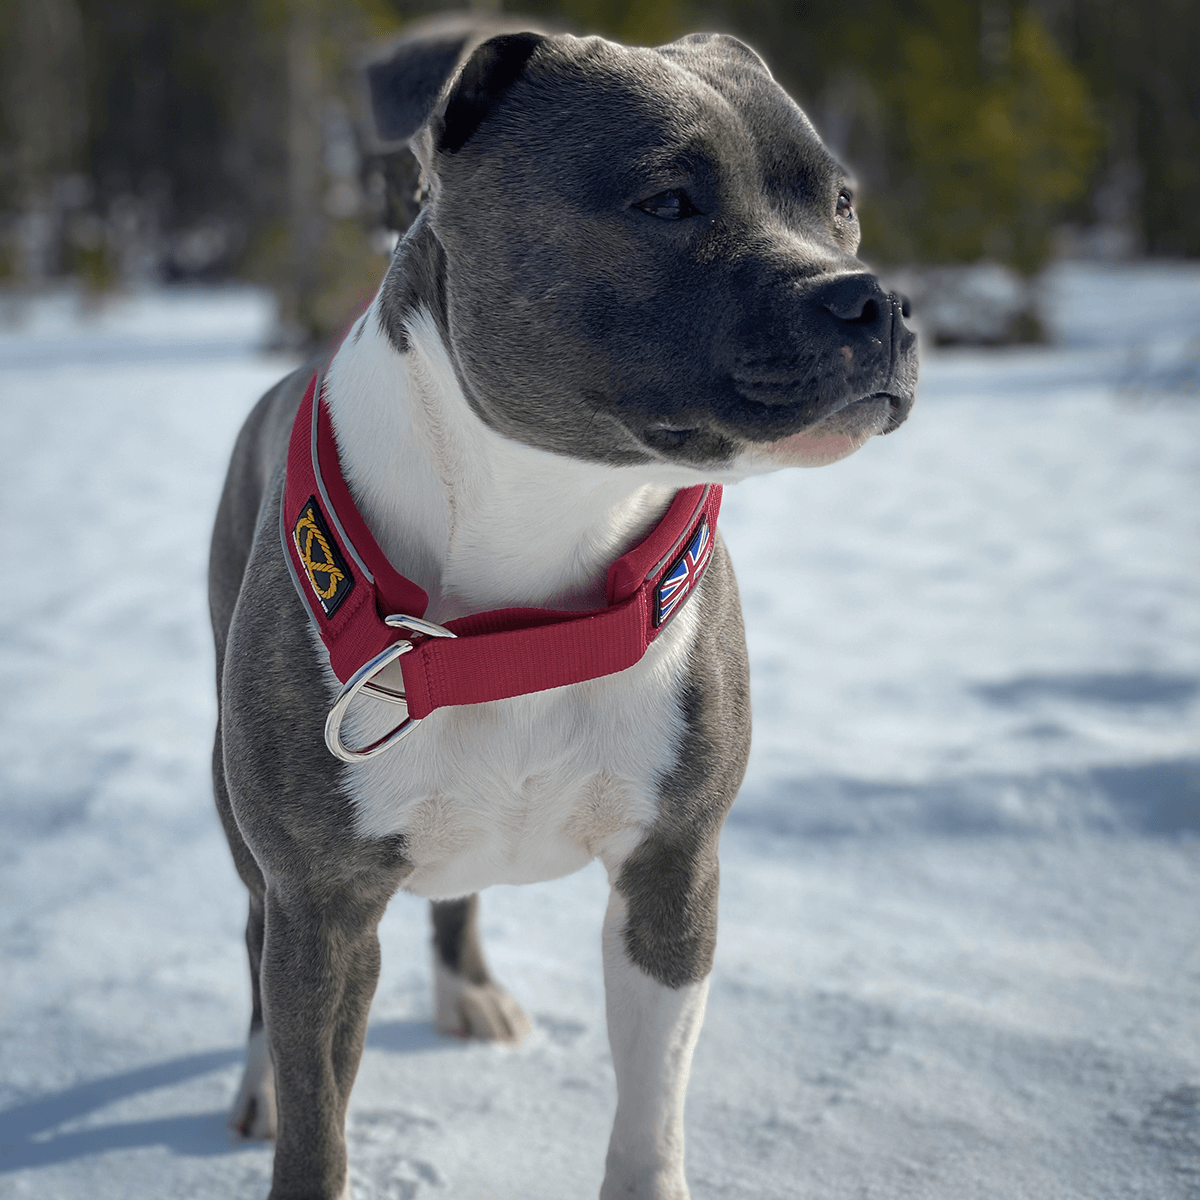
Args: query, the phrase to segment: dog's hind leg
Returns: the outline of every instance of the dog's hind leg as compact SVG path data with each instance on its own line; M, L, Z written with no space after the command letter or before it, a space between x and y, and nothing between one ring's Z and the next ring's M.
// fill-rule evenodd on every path
M255 1139L274 1139L277 1123L275 1080L268 1039L263 1022L260 977L264 930L263 896L251 893L246 931L246 942L249 958L252 995L252 1011L243 1078L228 1117L229 1126L243 1137Z
M239 875L249 890L249 909L245 935L250 974L252 1009L243 1077L227 1119L228 1126L243 1137L258 1139L274 1139L277 1126L275 1081L269 1046L263 1020L260 977L264 934L264 899L265 885L261 871L234 820L227 791L224 773L220 723L218 723L213 756L213 779L216 804Z
M436 1026L442 1032L451 1035L520 1042L531 1030L529 1018L509 993L493 980L483 955L478 932L479 896L475 894L461 899L431 903L433 942Z

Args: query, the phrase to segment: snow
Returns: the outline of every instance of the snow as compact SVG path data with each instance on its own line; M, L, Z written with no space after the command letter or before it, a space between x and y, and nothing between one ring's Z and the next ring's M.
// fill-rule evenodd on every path
M721 941L688 1101L689 1172L694 1198L1195 1198L1200 1192L1200 367L1200 269L1170 266L1060 268L1046 288L1055 347L927 357L918 405L906 427L838 466L753 480L728 492L721 523L739 571L752 657L756 740L749 775L722 839ZM271 1149L234 1140L221 1123L237 1082L249 1002L241 938L245 902L211 807L207 774L213 707L204 584L209 525L231 441L248 405L291 364L255 353L271 321L265 298L251 292L170 291L86 311L65 295L0 319L5 619L0 631L0 805L3 811L0 1198L265 1197ZM381 927L385 963L348 1125L357 1200L595 1196L615 1096L605 1037L599 942L606 884L595 866L554 884L491 890L484 898L484 935L495 969L534 1015L535 1035L518 1050L441 1039L434 1032L424 904L399 895Z

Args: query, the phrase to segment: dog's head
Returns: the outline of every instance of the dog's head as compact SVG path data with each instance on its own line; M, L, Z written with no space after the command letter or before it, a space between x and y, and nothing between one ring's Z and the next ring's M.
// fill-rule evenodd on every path
M788 465L819 465L842 457L903 422L913 401L917 373L916 336L904 324L901 298L886 292L856 257L860 237L852 184L803 114L752 50L728 35L695 35L657 49L629 48L600 39L518 32L492 37L469 53L471 31L465 27L405 41L369 70L373 111L380 136L413 145L430 187L428 205L409 239L429 239L416 292L402 248L389 285L395 294L383 310L393 339L402 344L406 303L431 307L467 399L480 418L505 435L551 451L609 463L673 462L715 479Z

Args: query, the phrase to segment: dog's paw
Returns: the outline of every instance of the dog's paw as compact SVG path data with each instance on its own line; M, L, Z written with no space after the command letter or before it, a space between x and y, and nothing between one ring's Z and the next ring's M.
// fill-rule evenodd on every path
M477 1038L520 1043L533 1029L529 1018L509 992L493 982L474 984L437 962L435 966L435 992L436 1026L441 1033L460 1037Z
M275 1079L265 1031L260 1029L250 1034L247 1047L246 1066L238 1093L227 1119L227 1124L240 1136L248 1139L271 1140L276 1136L277 1118Z

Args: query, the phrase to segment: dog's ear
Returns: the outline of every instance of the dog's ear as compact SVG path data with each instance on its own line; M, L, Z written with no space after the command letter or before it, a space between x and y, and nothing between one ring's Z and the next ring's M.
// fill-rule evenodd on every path
M514 82L543 35L516 31L510 21L505 36L481 40L505 29L501 21L454 15L426 22L397 41L364 67L376 136L384 143L406 142L415 137L430 120L447 85L468 53L475 48L448 98L447 109L439 123L438 149L445 138L451 152L461 147L480 122L489 105Z
M376 134L383 142L404 142L414 136L427 122L447 81L451 77L474 32L464 25L433 28L423 34L403 37L381 57L367 65L365 70Z
M461 149L478 127L490 109L519 78L533 54L545 39L543 35L530 32L522 32L494 37L478 47L465 65L449 96L434 133L437 151L454 154Z

